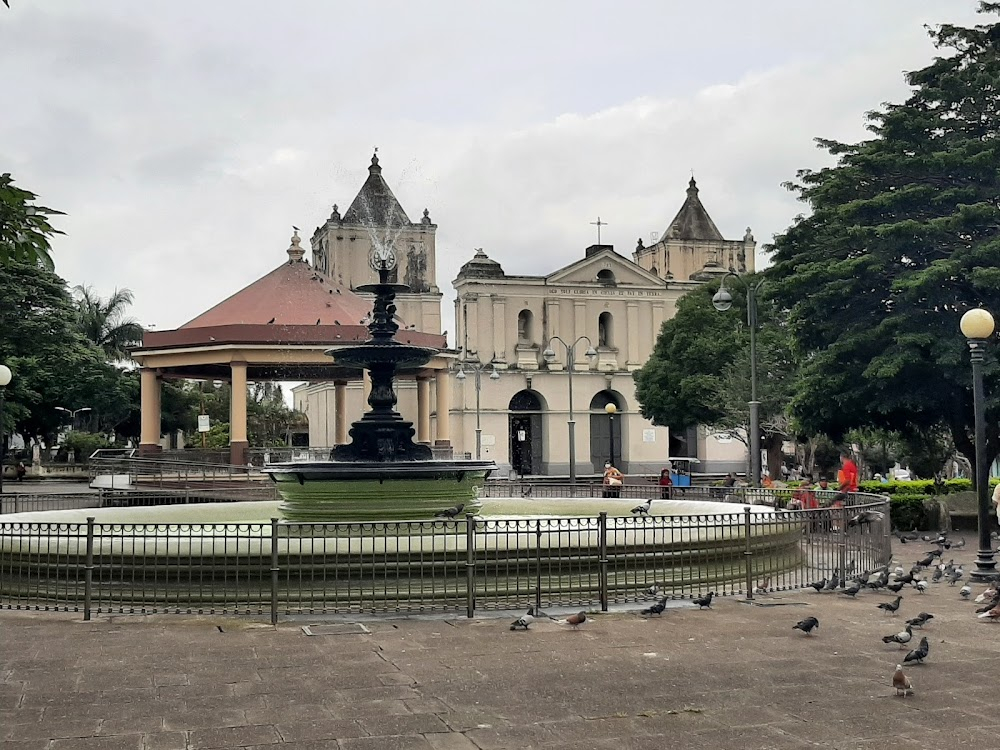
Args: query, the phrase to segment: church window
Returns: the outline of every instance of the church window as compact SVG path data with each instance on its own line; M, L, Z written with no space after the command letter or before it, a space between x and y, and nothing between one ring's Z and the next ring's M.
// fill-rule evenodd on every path
M531 311L527 309L523 309L518 314L518 339L519 343L531 343L533 339L532 322L533 324L533 315Z
M614 347L613 322L613 315L609 312L602 312L599 317L598 334L598 345L602 347Z
M609 269L603 269L598 272L597 277L598 282L603 284L610 285L616 284L616 280L613 271Z

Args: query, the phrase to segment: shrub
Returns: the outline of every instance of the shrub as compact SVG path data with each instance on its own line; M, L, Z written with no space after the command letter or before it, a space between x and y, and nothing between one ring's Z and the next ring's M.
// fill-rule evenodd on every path
M925 494L900 494L890 496L890 518L892 527L904 531L919 529L925 529L929 527L926 504L930 497Z

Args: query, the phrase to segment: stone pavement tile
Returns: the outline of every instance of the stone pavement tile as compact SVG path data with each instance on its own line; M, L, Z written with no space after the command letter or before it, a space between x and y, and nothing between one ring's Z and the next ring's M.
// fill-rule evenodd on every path
M465 732L471 729L490 729L496 727L507 727L511 724L503 717L494 714L463 711L451 711L439 715L452 731Z
M145 734L143 738L143 750L186 750L187 746L187 734L184 732L157 732Z
M367 737L341 740L340 745L341 750L434 750L427 739L419 735L404 735L398 736Z
M360 720L360 725L368 735L379 736L415 734L424 734L438 732L448 732L450 728L435 715L431 714L414 714L401 716L385 716L381 718L368 718Z
M428 713L441 714L449 712L450 709L441 701L435 698L418 698L416 699L410 699L403 701L407 709L414 714Z
M47 750L51 741L47 739L38 739L34 740L10 741L4 741L0 746L5 750Z
M340 719L326 719L322 720L302 721L278 723L274 726L284 743L313 740L362 737L369 734L355 721Z
M188 674L184 673L154 672L153 677L153 684L155 687L176 686L182 686L190 684Z
M477 746L462 733L454 732L447 733L431 733L423 736L434 750L480 750Z
M50 746L50 750L143 750L142 746L143 742L141 733L124 735L101 737L85 737L66 739L55 739Z
M181 701L198 700L204 697L217 697L227 695L235 695L235 691L230 684L218 685L201 684L197 685L173 685L156 687L154 693L155 697L160 700L177 700Z
M190 732L189 743L190 750L206 750L210 748L225 748L240 747L250 745L263 745L280 743L281 739L272 725L253 725L231 727L196 729Z
M358 701L365 702L376 700L387 700L396 699L403 700L424 697L421 693L409 687L403 686L384 686L382 687L369 687L338 689L338 697L346 702Z
M98 731L99 735L118 735L123 734L160 732L163 728L163 717L149 716L148 717L114 718L107 718L102 720ZM106 713L114 714L114 707L107 707Z
M537 747L547 743L555 742L556 739L548 729L540 726L521 726L517 727L495 727L479 729L472 729L466 732L466 736L482 750L508 750L508 748L518 748Z
M21 724L12 726L7 735L7 740L61 739L66 738L92 737L96 735L100 722L99 717L87 720L58 722L41 722L33 724Z
M385 716L399 716L411 714L404 700L384 700L365 702L343 702L334 698L325 700L323 704L326 710L333 718L344 719L362 719L379 718Z
M273 707L256 708L245 710L246 724L283 724L333 719L332 714L318 701L313 703L282 703Z
M187 710L179 712L163 713L164 729L170 731L178 731L222 727L238 727L247 725L245 712L236 710L217 711L212 709L205 709L201 710Z
M15 724L27 724L34 723L41 720L44 709L35 707L37 708L26 708L8 709L0 710L0 728L5 728ZM0 729L0 738L4 732Z

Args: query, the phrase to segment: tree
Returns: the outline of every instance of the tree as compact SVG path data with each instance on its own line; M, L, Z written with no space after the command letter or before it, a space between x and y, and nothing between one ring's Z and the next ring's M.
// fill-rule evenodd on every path
M109 299L104 300L94 293L91 287L79 285L73 288L78 311L78 321L83 334L104 351L110 362L123 362L129 359L129 348L141 344L144 331L140 324L133 318L127 316L126 309L133 301L133 293L128 289L116 289Z
M679 431L699 424L730 433L745 442L749 427L750 374L749 363L749 330L745 322L746 308L745 285L732 285L733 307L725 312L716 311L711 301L719 285L712 282L691 291L679 299L675 316L663 325L650 358L635 375L636 393L643 416L657 424ZM764 446L769 452L768 468L775 473L780 463L781 444L788 432L788 422L784 413L797 367L790 354L791 343L787 329L779 323L777 311L767 298L758 294L758 390ZM754 283L759 279L748 275L743 282Z
M973 457L973 409L969 357L957 323L964 312L978 306L1000 310L1000 201L1000 88L1000 25L994 23L967 28L945 25L929 32L938 49L951 53L906 77L913 90L907 100L868 114L868 127L874 137L852 145L819 139L818 143L838 159L835 167L798 172L798 183L787 185L812 209L773 242L773 267L768 271L776 299L787 308L804 369L792 405L792 413L808 432L826 432L837 440L853 427L883 428L911 438L947 428L957 448ZM991 462L1000 448L1000 368L992 361L985 368L988 398L987 457ZM997 15L1000 3L981 3L980 13Z
M37 197L33 192L16 187L10 173L5 173L0 176L0 263L6 263L12 260L43 268L50 271L54 269L49 238L62 232L52 227L48 218L64 212L33 204Z

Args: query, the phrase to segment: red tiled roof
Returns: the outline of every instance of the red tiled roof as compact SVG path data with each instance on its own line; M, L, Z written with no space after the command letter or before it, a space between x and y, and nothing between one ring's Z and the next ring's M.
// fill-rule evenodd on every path
M139 351L174 347L211 346L234 344L324 345L334 348L340 344L354 344L367 340L369 336L367 327L359 325L287 325L234 324L217 326L187 327L171 330L145 332ZM413 330L407 331L400 330L395 337L400 343L441 348L446 348L446 338L442 335L425 333Z
M304 261L289 260L269 273L192 320L184 324L181 329L199 328L240 324L248 325L303 326L329 325L358 326L372 310L372 302L356 294L346 287L332 283L317 273Z

